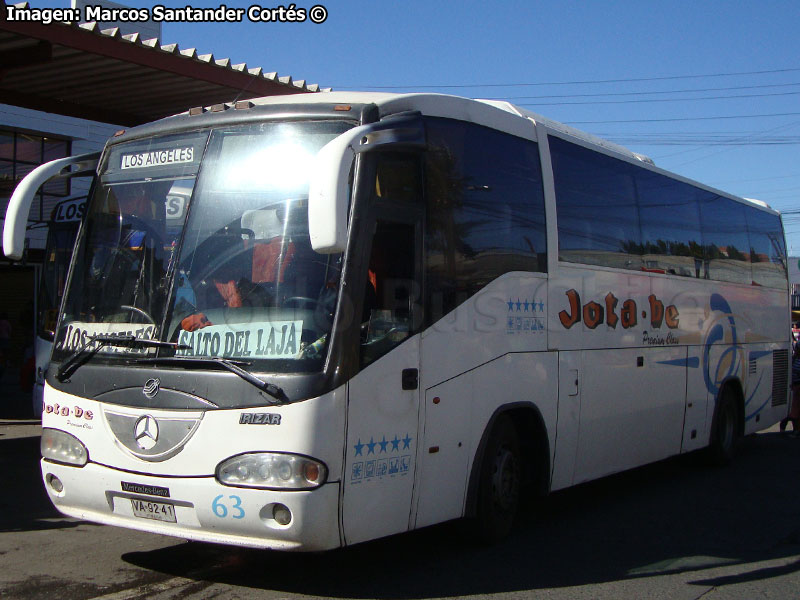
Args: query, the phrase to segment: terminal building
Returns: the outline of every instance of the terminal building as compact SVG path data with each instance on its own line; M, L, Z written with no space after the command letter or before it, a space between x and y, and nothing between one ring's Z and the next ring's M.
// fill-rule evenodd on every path
M4 1L0 18L0 217L4 217L11 194L21 179L38 165L62 157L98 151L116 131L202 106L258 97L323 91L319 86L242 63L233 65L232 61L174 43L162 43L160 23L76 22L46 24L34 21L12 21L6 18L6 7L37 8L35 4ZM19 367L32 346L37 319L38 280L43 261L48 222L55 205L65 199L87 194L90 181L84 177L45 185L30 210L24 258L14 263L0 257L0 315L6 313L12 326L11 355L13 366ZM85 4L122 7L107 1L63 0L64 8L84 9Z

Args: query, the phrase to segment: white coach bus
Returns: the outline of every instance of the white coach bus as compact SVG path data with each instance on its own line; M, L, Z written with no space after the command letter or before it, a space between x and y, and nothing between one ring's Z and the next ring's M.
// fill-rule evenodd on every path
M41 466L46 489L57 509L72 517L202 541L291 550L327 550L467 516L477 536L493 540L509 532L524 493L542 494L702 447L723 462L731 457L737 438L776 423L787 414L790 331L785 244L780 216L765 205L733 197L666 172L630 151L503 103L425 94L332 93L263 99L196 110L117 134L104 149L69 273L45 385ZM7 230L4 244L11 257L23 242Z

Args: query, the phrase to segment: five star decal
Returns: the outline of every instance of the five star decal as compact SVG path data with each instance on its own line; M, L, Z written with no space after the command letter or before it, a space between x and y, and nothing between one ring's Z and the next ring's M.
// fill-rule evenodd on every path
M508 313L506 321L506 334L518 334L544 332L546 328L545 323L545 304L543 300L532 298L516 298L510 297L506 303L508 307Z
M544 313L545 308L545 304L542 300L538 300L525 298L524 299L516 298L516 300L510 297L507 303L509 312L537 313L535 312Z
M353 445L355 456L362 456L374 454L397 452L410 449L413 439L407 432L404 437L400 439L396 433L392 439L387 439L385 435L382 435L380 440L376 440L375 436L371 436L368 442L364 441L359 437L357 443Z
M385 477L405 476L410 472L412 445L414 439L406 432L402 438L399 434L393 434L390 438L383 434L379 437L371 435L368 441L366 437L358 437L357 442L352 444L354 461L351 467L351 483L356 484L382 480Z

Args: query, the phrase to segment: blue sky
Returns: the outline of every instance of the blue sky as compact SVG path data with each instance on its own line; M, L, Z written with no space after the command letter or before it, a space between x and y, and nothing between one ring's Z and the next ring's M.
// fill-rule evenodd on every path
M321 0L329 13L325 23L242 23L232 24L164 23L162 41L231 59L338 90L432 91L474 97L507 99L536 112L612 140L652 157L658 166L738 195L762 199L782 212L800 210L800 6L796 0L724 1L510 1L506 2L417 0ZM800 214L784 216L791 254L800 256ZM218 7L222 1L199 0L165 1L167 7ZM66 6L68 0L32 1L32 6ZM247 8L253 2L229 0L226 6ZM298 0L296 7L308 9L320 0ZM127 0L128 6L151 7L153 3Z

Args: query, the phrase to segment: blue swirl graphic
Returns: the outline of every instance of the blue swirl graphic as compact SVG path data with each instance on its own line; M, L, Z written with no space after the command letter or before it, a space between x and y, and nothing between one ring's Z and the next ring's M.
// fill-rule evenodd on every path
M707 390L715 396L718 394L721 382L738 372L741 361L742 349L739 345L736 321L729 303L722 295L715 293L711 295L709 306L712 312L722 313L721 317L717 317L714 323L709 329L704 342L703 352L704 378ZM714 344L723 343L725 338L726 328L730 333L731 343L722 353L712 368L710 353ZM724 373L720 371L727 362L727 369Z

